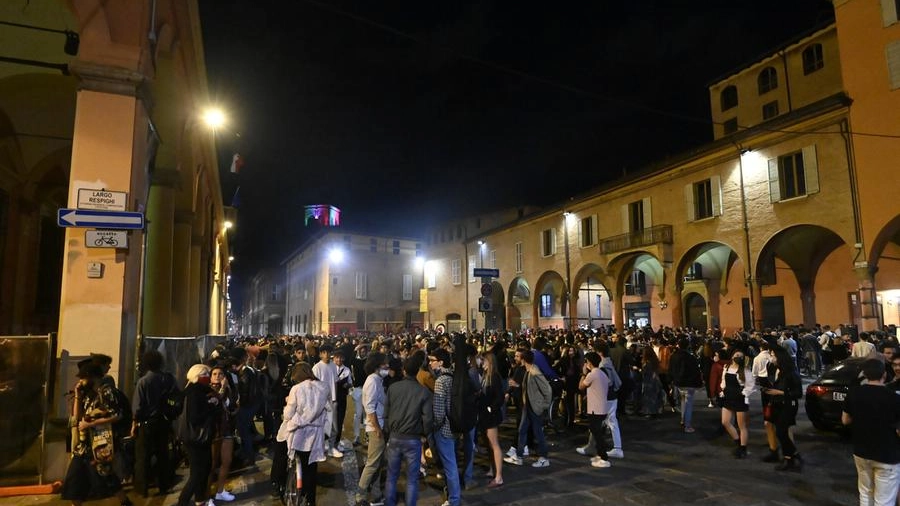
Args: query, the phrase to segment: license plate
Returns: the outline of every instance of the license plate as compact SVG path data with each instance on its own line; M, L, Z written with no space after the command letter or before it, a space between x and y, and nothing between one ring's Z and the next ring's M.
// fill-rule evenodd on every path
M846 396L846 393L842 392L833 392L833 400L836 401L844 401Z

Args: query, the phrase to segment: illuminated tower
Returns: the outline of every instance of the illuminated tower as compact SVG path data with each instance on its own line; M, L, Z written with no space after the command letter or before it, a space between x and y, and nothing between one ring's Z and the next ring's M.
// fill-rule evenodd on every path
M304 226L308 226L311 219L323 226L330 227L340 226L340 209L331 205L319 204L317 205L309 205L305 206Z

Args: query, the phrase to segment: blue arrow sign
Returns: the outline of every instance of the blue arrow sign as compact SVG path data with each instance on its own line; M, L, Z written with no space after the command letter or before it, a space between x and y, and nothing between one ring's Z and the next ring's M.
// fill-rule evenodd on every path
M101 228L110 229L142 229L144 226L144 217L142 213L132 212L78 209L62 208L58 210L58 226L65 227Z

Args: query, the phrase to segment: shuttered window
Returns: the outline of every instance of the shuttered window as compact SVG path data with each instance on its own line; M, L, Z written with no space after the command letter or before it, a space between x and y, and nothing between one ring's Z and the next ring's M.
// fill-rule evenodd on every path
M815 145L804 147L801 151L790 153L768 160L769 186L771 203L819 192L818 168Z

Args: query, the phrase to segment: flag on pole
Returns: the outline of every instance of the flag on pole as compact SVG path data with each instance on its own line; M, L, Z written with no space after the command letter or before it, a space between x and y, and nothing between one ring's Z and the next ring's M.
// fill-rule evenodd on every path
M232 163L230 167L230 172L235 174L239 172L239 170L243 167L244 163L244 159L240 154L236 153L233 156Z

